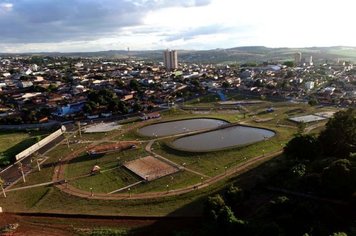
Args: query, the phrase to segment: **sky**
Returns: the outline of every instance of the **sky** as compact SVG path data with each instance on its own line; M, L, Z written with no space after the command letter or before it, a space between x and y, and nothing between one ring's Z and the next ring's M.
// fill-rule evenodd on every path
M193 49L197 50L246 46L289 47L334 46L356 46L356 32L354 24L354 11L356 4L354 0L325 0L321 1L305 0L196 0L0 0L0 52L80 52L110 50L131 50L178 49Z

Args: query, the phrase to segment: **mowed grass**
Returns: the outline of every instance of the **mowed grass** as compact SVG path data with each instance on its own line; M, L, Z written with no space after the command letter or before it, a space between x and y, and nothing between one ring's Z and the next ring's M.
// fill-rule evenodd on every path
M0 166L2 162L10 161L14 156L35 143L36 143L36 137L32 136L30 133L22 132L11 132L1 131L0 134Z
M69 150L66 145L62 144L56 147L58 148L53 149L50 151L44 154L44 155L49 157L41 166L41 171L38 171L36 162L33 162L32 165L33 171L27 175L26 176L26 183L23 183L22 180L21 180L12 187L13 188L28 186L43 183L52 181L52 179L54 172L54 167L60 159L64 158L64 157L72 152L72 148L74 150L80 148L84 146L84 144L74 144L69 147L71 147Z
M0 204L6 212L42 212L53 213L76 214L106 215L143 216L164 216L168 215L175 216L200 216L203 211L203 207L207 196L219 192L226 186L233 183L235 178L228 178L218 182L211 186L181 195L168 197L140 200L122 200L118 201L112 200L100 200L81 198L66 194L54 187L40 187L24 191L9 192L7 198L0 197ZM258 166L259 164L254 165ZM248 168L252 169L253 167Z
M6 212L41 212L54 213L77 214L108 215L126 215L124 216L137 215L152 216L174 214L175 211L198 198L200 194L187 194L183 196L175 197L167 197L154 199L140 200L122 200L118 201L114 200L96 200L76 197L62 192L54 187L39 187L37 188L13 192L9 192L7 199L0 195L0 204ZM197 215L201 214L202 208L202 203L198 206L190 208L185 215L190 214ZM204 190L204 196L206 193Z
M145 182L130 189L132 193L158 192L177 189L197 184L201 181L201 177L193 173L192 173L185 171L180 171L173 174L166 176L160 178L149 182Z
M136 149L128 150L110 153L103 155L89 155L85 153L75 158L70 161L68 166L67 166L65 175L68 179L88 174L92 169L97 164L103 171L116 167L120 164L122 164L126 161L134 160L134 159L146 156L148 155L142 146L141 146Z
M297 130L296 125L286 120L290 116L308 114L325 109L323 108L316 108L303 104L277 103L267 103L247 106L248 111L245 118L240 114L213 113L201 115L177 109L162 112L163 120L174 120L184 118L208 117L224 119L233 122L246 122L255 126L270 128L277 131L277 135L272 139L252 145L246 147L208 153L190 153L173 150L164 144L167 140L153 143L154 151L179 164L185 163L186 167L208 175L213 176L224 172L226 167L231 168L251 157L265 154L281 149ZM61 192L56 187L41 187L13 192L9 192L7 200L0 196L0 205L6 211L21 211L84 214L123 215L187 215L201 214L203 207L202 197L217 191L232 182L227 178L209 187L178 196L143 200L122 200L118 201L90 200L69 195ZM120 153L107 154L99 158L89 158L83 154L69 164L66 173L66 177L74 177L89 173L93 166L97 164L104 170L113 169L95 176L81 178L71 183L77 187L89 191L91 186L95 192L109 192L124 185L126 180L124 175L116 169L120 162L134 159L148 155L142 146L137 150L130 150ZM169 190L198 184L202 181L198 175L183 171L172 175L173 179L169 176L131 188L132 194L146 192L167 191L167 184ZM65 157L65 144L47 154L58 157ZM33 180L29 179L29 182L35 182L34 179L49 178L51 174L46 175L37 173ZM262 111L271 106L275 107L275 112L267 114ZM258 123L253 120L259 118L268 118L272 121ZM288 127L276 127L277 120L281 120ZM124 139L131 139L137 136L130 131ZM135 124L127 124L128 127Z
M223 173L227 169L231 168L245 161L250 158L278 151L282 149L284 145L294 134L294 130L280 127L276 129L277 133L273 138L243 147L234 148L225 150L203 153L194 153L175 150L169 146L170 140L159 142L155 142L153 146L155 152L178 164L183 165L191 169L209 176L214 176Z
M80 178L69 182L69 184L81 190L90 191L90 188L92 188L94 192L107 193L124 187L134 183L141 180L123 167L116 167L116 168L100 173L86 177Z

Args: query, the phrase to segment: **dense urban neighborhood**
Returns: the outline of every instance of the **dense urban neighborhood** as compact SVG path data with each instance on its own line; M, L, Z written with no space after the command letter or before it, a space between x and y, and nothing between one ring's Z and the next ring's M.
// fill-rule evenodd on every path
M356 69L351 61L314 59L297 51L284 61L209 64L189 63L179 59L179 51L165 49L162 53L162 60L144 59L128 56L123 58L28 55L5 55L0 58L0 211L0 233L24 233L31 232L35 235L137 235L181 235L254 235L258 236L287 235L353 235L356 231L355 220L356 174L355 160L356 124L355 116L356 98Z
M17 57L13 56L0 58L0 112L0 123L5 124L43 123L53 120L65 121L70 120L92 119L141 112L147 112L178 103L209 93L218 93L222 101L224 91L234 91L251 97L306 102L315 105L330 105L346 107L356 105L356 81L355 70L352 63L341 61L330 63L313 64L312 59L307 63L296 60L271 65L266 63L260 64L253 63L225 65L209 65L180 63L178 68L166 70L163 63L129 59L123 60L110 60L102 58L74 58L29 56Z

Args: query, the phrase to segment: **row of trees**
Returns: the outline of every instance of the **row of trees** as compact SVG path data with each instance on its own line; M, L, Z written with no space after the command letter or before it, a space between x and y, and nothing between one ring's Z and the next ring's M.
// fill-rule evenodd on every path
M319 194L324 194L330 196L348 198L356 189L356 162L355 158L356 148L356 109L349 109L336 113L328 122L324 131L318 136L307 134L298 134L285 146L285 153L288 158L293 161L294 166L291 167L291 172L302 181L309 184L314 183L313 188L308 187Z
M329 120L324 131L318 136L298 134L285 146L285 157L274 161L273 169L261 175L256 185L245 191L233 186L217 195L208 198L205 207L205 212L208 222L203 226L202 235L254 235L258 236L297 235L307 236L312 235L346 236L347 234L338 231L344 231L353 235L356 229L351 227L355 218L354 212L355 206L352 199L352 195L356 190L356 162L355 158L356 130L355 109L349 109L335 114L333 118ZM290 192L296 192L302 195L314 195L314 199L296 197L292 194L287 196L275 194L265 190L267 186ZM340 200L349 205L326 204L320 199Z

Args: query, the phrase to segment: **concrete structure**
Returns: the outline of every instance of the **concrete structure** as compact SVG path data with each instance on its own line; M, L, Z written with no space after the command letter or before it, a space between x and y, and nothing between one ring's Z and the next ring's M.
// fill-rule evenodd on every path
M313 66L313 58L314 57L310 56L309 63L310 66Z
M295 65L296 66L300 65L302 61L302 53L300 52L296 52L298 53L295 53L294 57L294 61Z
M19 153L15 156L16 160L17 161L22 160L22 159L31 155L54 140L63 134L66 130L65 126L62 126L62 127L45 138L41 140L35 144L26 149Z
M302 116L290 118L288 119L297 123L307 123L316 122L324 120L326 120L326 118L324 117L313 115L304 115L306 116Z
M173 50L168 50L164 51L164 66L165 66L167 70L173 70L178 68L178 64L177 51Z
M313 81L309 81L305 83L305 88L308 90L310 90L314 88L315 83Z
M151 181L171 174L175 173L179 171L179 169L172 165L156 158L152 156L147 156L142 158L136 159L132 161L126 162L123 166L140 177L141 178L147 181Z

